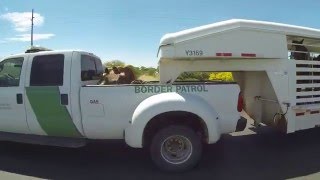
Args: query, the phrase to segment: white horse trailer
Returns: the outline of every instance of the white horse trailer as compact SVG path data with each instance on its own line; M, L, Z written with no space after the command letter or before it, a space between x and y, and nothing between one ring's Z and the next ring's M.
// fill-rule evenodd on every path
M160 80L163 83L170 83L176 79L182 72L201 71L232 72L235 80L240 86L245 104L244 111L258 124L262 123L278 127L285 132L289 133L304 129L320 126L320 30L290 25L276 23L246 20L229 20L225 21L166 35L161 39L159 50Z

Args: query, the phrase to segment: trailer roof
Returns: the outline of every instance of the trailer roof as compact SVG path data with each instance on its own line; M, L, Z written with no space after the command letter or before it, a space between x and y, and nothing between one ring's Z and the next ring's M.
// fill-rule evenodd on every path
M320 39L320 30L318 29L310 28L299 26L271 22L240 19L232 19L230 20L224 21L211 24L178 32L174 33L167 34L163 36L160 42L161 45L172 44L193 39L213 34L231 30L240 29L256 30L258 31L271 32L279 34L282 34L290 36L298 36L311 38Z

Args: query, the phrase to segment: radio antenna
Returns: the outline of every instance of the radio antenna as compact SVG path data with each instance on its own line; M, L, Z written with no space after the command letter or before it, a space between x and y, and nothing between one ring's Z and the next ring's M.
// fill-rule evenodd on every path
M32 9L32 13L31 24L31 49L33 46L33 35L34 21L34 17L35 19L34 14L34 9Z

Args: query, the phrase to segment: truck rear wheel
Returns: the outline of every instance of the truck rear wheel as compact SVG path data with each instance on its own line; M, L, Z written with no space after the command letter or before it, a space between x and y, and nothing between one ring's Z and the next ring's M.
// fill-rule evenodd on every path
M150 148L151 157L155 164L161 169L165 171L174 172L180 172L188 170L192 168L197 165L200 159L202 152L202 144L200 136L192 129L188 127L182 126L169 126L162 129L156 133L152 140Z

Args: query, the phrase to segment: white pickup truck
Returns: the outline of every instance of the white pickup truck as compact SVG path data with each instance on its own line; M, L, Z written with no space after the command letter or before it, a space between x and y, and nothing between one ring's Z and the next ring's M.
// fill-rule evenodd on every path
M209 82L189 83L178 82L172 83L128 84L96 85L103 71L102 63L98 57L90 53L79 51L46 51L42 52L20 54L7 57L0 62L0 140L59 146L76 147L84 145L89 140L99 140L122 139L130 146L136 148L146 147L150 149L152 159L161 169L169 171L182 171L191 168L197 164L201 155L202 143L214 143L218 141L221 134L243 130L246 124L246 120L241 118L238 105L239 87L236 83Z

